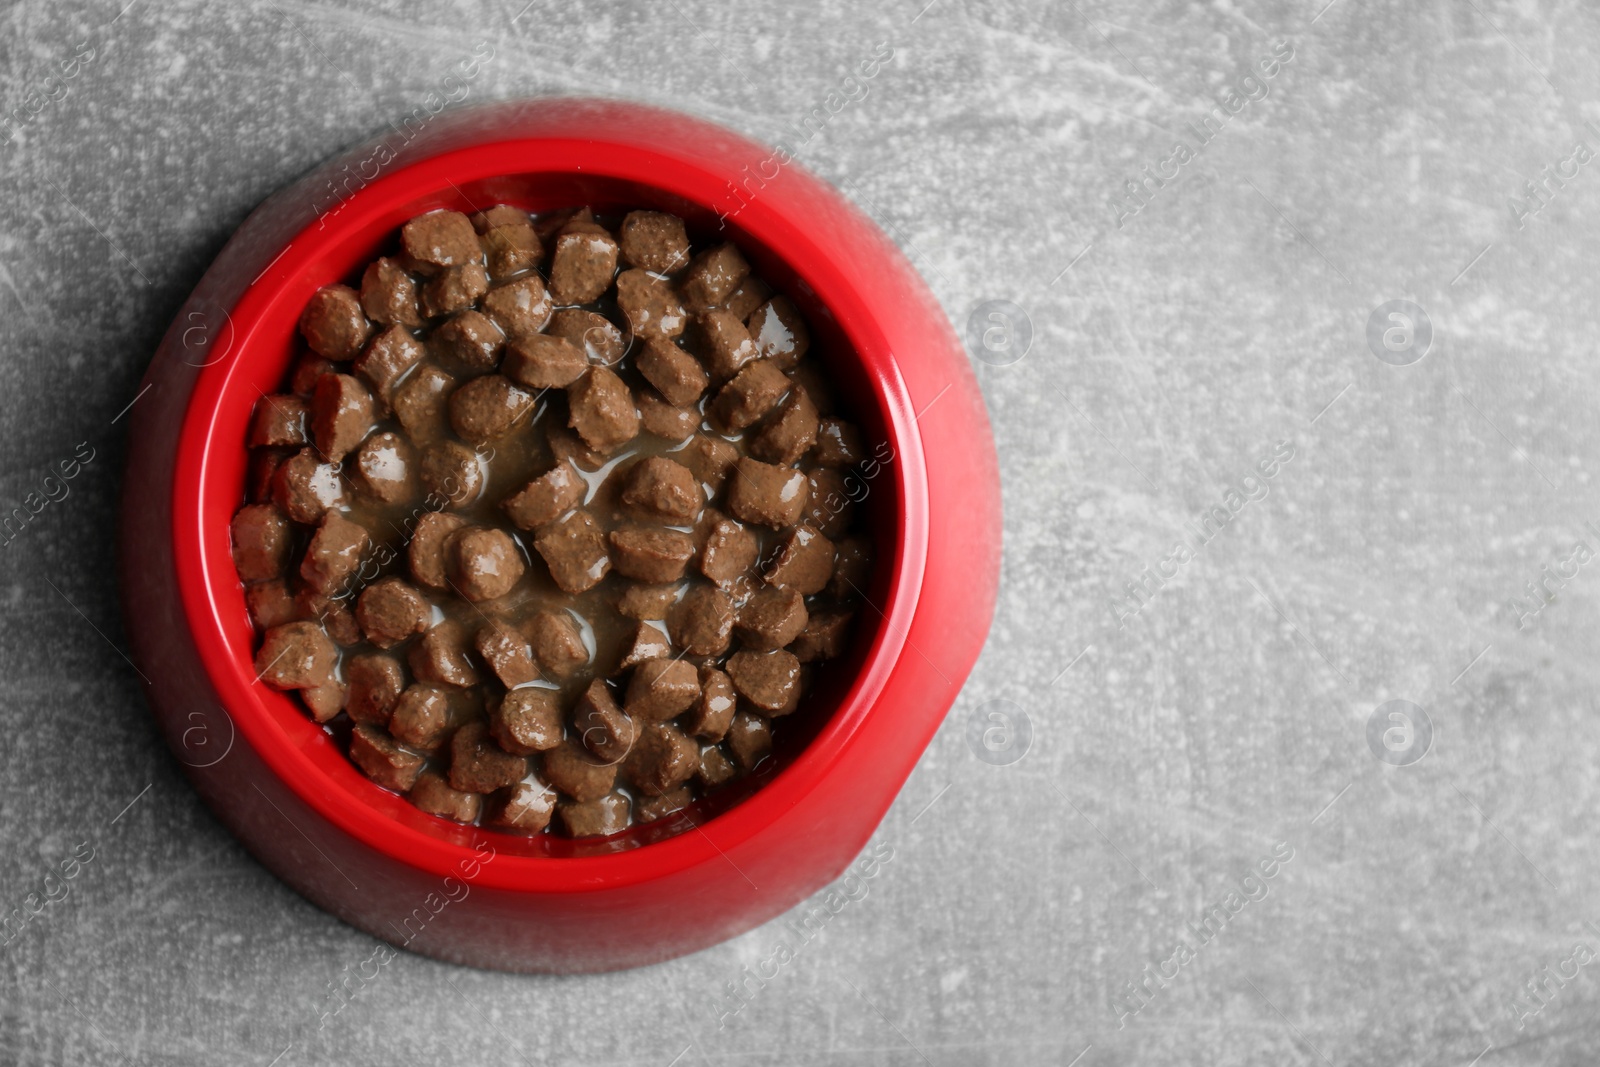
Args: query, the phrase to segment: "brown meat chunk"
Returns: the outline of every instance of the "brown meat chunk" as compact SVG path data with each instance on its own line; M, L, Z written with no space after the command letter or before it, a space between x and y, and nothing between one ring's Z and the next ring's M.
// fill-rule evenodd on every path
M291 533L288 519L277 507L270 504L252 504L241 508L235 515L231 523L232 557L240 578L246 582L258 582L280 577L285 571L291 545Z
M319 355L330 360L342 362L354 358L366 344L371 328L363 311L359 296L354 289L342 284L322 287L311 297L299 320L299 330L310 348Z
M800 693L800 665L796 657L787 651L778 650L769 652L740 651L729 657L726 669L740 695L771 716L783 715L793 711L797 705Z
M589 662L589 652L582 639L582 631L571 615L565 612L542 611L535 614L526 624L526 630L536 658L543 672L558 680L564 680Z
M655 627L646 622L638 622L625 645L625 652L615 671L622 672L646 662L668 656L671 652L671 646L665 634Z
M701 435L692 439L688 445L674 455L677 461L689 468L700 482L705 485L713 496L720 492L731 468L740 456L739 450L731 442L719 437Z
M624 218L620 230L620 253L629 266L661 274L672 274L689 263L690 245L682 219L667 213L648 211L632 211Z
M640 664L634 669L626 692L625 707L630 716L645 721L658 722L670 719L689 708L701 694L696 668L685 660L658 658Z
M554 312L547 329L548 333L566 340L585 353L590 363L608 366L616 364L626 352L627 345L622 333L610 320L595 312L574 308L566 308Z
M279 579L249 585L245 590L248 611L254 625L263 632L276 626L296 620L300 617L293 594L289 590L286 582Z
M768 359L784 369L792 368L809 349L810 341L809 332L802 317L791 301L782 296L776 296L756 310L749 318L748 329L760 357Z
M543 755L543 768L547 781L562 793L580 802L595 799L609 793L614 786L617 770L616 765L598 759L572 740L566 740Z
M771 585L794 590L804 595L820 593L826 587L834 569L836 550L832 542L811 526L801 525L792 530L781 542L776 557L766 572L765 579Z
M350 657L345 663L345 672L349 689L346 710L353 722L386 727L398 701L405 688L405 678L402 664L395 656L385 653L364 653Z
M553 456L558 460L570 463L579 470L597 472L607 463L606 457L589 448L580 438L567 427L558 425L554 420L548 420L546 427L546 439Z
M692 656L719 656L729 648L735 617L731 600L720 590L706 585L697 585L689 590L668 614L668 630L672 641Z
M850 467L860 462L866 457L859 428L852 423L835 417L820 419L812 458L820 465L831 467Z
M753 312L771 296L772 290L765 282L753 276L748 276L723 302L724 307L740 320L747 320Z
M247 500L252 503L263 503L273 500L274 482L278 469L290 453L280 449L255 448L251 450L246 480Z
M742 521L778 529L794 525L803 514L809 498L809 486L805 473L796 469L765 464L749 458L741 458L734 467L734 474L727 488L727 507L734 517Z
M611 792L587 802L561 802L557 809L563 825L570 836L576 838L607 836L618 833L627 828L630 817L629 797L619 792Z
M539 680L540 674L533 660L531 647L526 637L514 627L498 622L491 622L479 628L473 642L479 656L504 686L511 689Z
M760 460L779 465L793 465L811 449L816 440L819 422L816 411L809 397L803 390L794 389L775 414L748 445L750 454Z
M705 503L703 494L692 471L667 457L652 456L634 465L624 474L621 500L625 508L634 515L673 525L690 525Z
M808 615L803 596L792 589L778 589L768 588L757 591L738 611L735 632L744 647L759 651L770 651L785 647L797 638L806 626Z
M490 287L487 269L481 263L468 263L463 265L450 267L427 281L423 290L423 308L431 318L446 315L471 307L484 297Z
M709 378L697 360L689 353L671 341L656 337L648 337L635 358L635 364L643 376L671 403L677 406L691 405L697 401L709 384Z
M337 467L322 461L314 450L307 448L290 457L279 466L274 476L274 501L291 520L309 525L317 522L326 511L343 503L343 487Z
M616 269L618 244L604 231L599 233L581 232L563 233L556 239L550 272L550 290L555 300L562 305L575 305L594 301L609 288Z
M494 228L504 226L526 226L532 229L532 219L526 211L511 204L499 203L481 211L475 212L469 219L478 233L482 235Z
M495 322L478 310L468 308L454 315L431 334L431 341L439 355L451 368L464 375L476 375L492 372L499 365L506 342L506 335Z
M465 792L488 793L515 785L529 772L527 758L505 752L491 738L487 722L470 722L457 729L451 739L449 782L452 788Z
M392 403L396 417L408 434L419 444L438 438L448 429L448 398L456 385L456 378L438 367L429 364L421 366L394 391Z
M790 390L792 382L775 365L766 361L756 361L747 365L717 393L708 411L716 423L730 433L737 433L753 425L773 410Z
M659 796L690 780L700 768L700 745L673 727L663 723L647 723L641 727L638 739L625 764L627 779L645 796Z
M750 267L735 244L728 242L697 255L693 260L682 283L682 287L686 300L696 307L708 307L722 303L749 273Z
M628 523L610 532L609 537L611 548L611 562L622 576L649 583L671 582L681 578L695 551L693 539L687 534L673 530Z
M421 682L463 688L477 685L480 681L479 674L466 653L468 641L464 628L455 620L446 619L425 632L410 648L408 658L412 674Z
M642 796L636 799L633 808L633 818L636 823L644 824L658 821L686 808L693 801L693 794L689 786L683 785L672 789L658 796Z
M316 621L336 644L349 646L359 643L362 639L360 629L345 599L334 599L313 589L303 588L295 598L296 617L300 619Z
M622 312L633 334L641 338L674 338L683 333L687 320L683 305L668 283L643 270L634 269L623 272L616 281L618 307Z
M532 396L512 384L510 380L498 373L472 379L458 388L452 395L449 402L451 423L458 436L472 444L486 444L509 433L532 409L534 400Z
M595 679L586 689L574 707L572 725L580 741L596 758L609 764L616 764L626 756L634 744L637 732L633 719L620 708L603 680Z
M563 734L563 715L558 691L534 686L524 686L509 691L490 712L490 727L493 737L502 748L513 754L527 756L553 748L561 742Z
M848 537L838 543L836 547L834 572L825 591L835 600L844 601L865 595L870 579L873 552L870 541L863 537Z
M396 259L380 258L368 265L363 274L360 292L360 302L366 316L375 323L416 327L422 324L417 288L414 280Z
M567 390L570 413L569 424L589 447L601 453L609 453L637 436L639 429L639 416L629 389L617 375L607 367L592 367L588 375Z
M550 821L556 806L556 793L543 783L520 782L488 798L483 809L482 824L503 832L525 835L536 835L543 831Z
M547 334L535 334L516 338L508 345L503 370L510 379L525 387L535 390L564 387L580 379L590 368L589 360L583 351L565 339Z
M336 373L340 370L338 365L310 351L303 351L297 358L292 369L290 379L290 392L303 398L308 398L314 390L317 379L327 373Z
M255 407L247 442L250 447L300 447L309 443L307 428L308 407L304 398L294 395L282 394L262 397Z
M857 505L848 493L846 476L838 468L820 467L807 472L808 490L808 503L803 516L805 523L821 531L825 537L833 539L843 536L853 524Z
M710 580L725 588L751 574L759 554L759 543L753 533L735 521L728 519L719 519L711 528L701 553L701 572Z
M284 624L266 631L254 662L259 679L278 689L295 689L314 688L332 681L338 650L322 627L311 621L297 621Z
M331 510L325 513L305 552L300 569L300 576L311 589L329 596L351 587L372 540L365 527L347 519L339 512Z
M476 820L481 811L482 797L478 794L457 790L451 787L445 778L436 771L423 770L407 793L407 797L414 806L427 813L462 823L470 823Z
M738 770L719 746L713 744L702 749L699 769L695 778L704 788L713 789L730 781L737 776Z
M448 210L437 210L411 219L401 229L401 244L405 253L419 262L439 267L452 267L470 263L481 263L482 251L476 232L467 216L459 212Z
M851 611L828 610L810 614L805 627L789 646L790 650L801 664L836 658L845 650L855 613Z
M567 511L583 502L588 487L572 464L563 461L544 474L532 480L515 494L504 501L502 507L513 523L522 530L532 531L555 520Z
M380 786L399 792L405 792L414 785L425 764L425 757L404 748L380 728L365 724L356 726L352 733L349 753L352 760L370 779Z
M406 688L395 702L389 721L389 729L393 736L410 747L424 753L433 753L441 748L455 724L456 718L448 693L443 689L430 684L415 684Z
M682 718L684 729L695 736L714 743L720 741L726 734L737 708L737 693L726 673L713 667L703 667L700 672L700 696Z
M373 425L375 410L372 394L357 377L343 374L328 374L318 379L310 405L311 425L316 446L330 462L338 462L365 439Z
M514 339L537 335L550 323L553 307L552 299L540 277L532 273L493 289L484 296L482 306L485 313L508 337Z
M425 346L404 326L390 326L378 333L352 367L370 386L375 394L387 403L393 404L395 387L426 355Z
M366 494L383 503L397 503L408 499L414 495L416 488L414 453L409 442L396 432L384 431L367 438L356 452L354 466L358 485Z
M699 343L705 354L705 365L712 378L718 381L726 381L758 358L758 351L744 323L726 309L713 309L698 316L696 320Z
M825 416L833 414L838 410L838 403L826 373L816 361L803 361L792 368L788 373L793 382L807 392L820 415Z
M525 566L517 545L511 536L503 530L477 526L469 526L455 532L446 547L447 572L453 589L461 596L473 602L496 599L509 593L524 574Z
M624 617L637 620L664 620L678 596L681 587L676 583L666 583L650 584L627 581L616 601L616 610Z
M367 640L380 648L391 648L407 638L427 630L434 614L425 597L399 577L385 577L365 588L355 604L355 620L361 624Z
M643 430L671 442L684 442L699 429L702 421L700 413L694 407L676 407L670 404L653 389L647 386L636 393L636 402L640 417L640 423Z
M599 583L613 567L599 525L585 510L579 509L559 521L541 528L535 537L534 548L545 561L557 586L569 594L582 593Z
M525 221L521 223L509 223L491 226L482 233L480 243L486 255L490 274L495 278L502 278L533 269L543 259L543 245L532 225Z
M738 711L735 716L724 741L737 767L747 772L753 769L770 754L772 746L771 727L765 719L745 711Z
M559 234L566 232L582 232L605 231L595 222L592 208L584 206L577 208L567 208L543 214L534 220L535 228L544 240L549 241Z
M299 690L300 697L314 721L324 724L339 714L343 707L346 696L346 686L336 681L331 681L321 686Z
M484 471L478 455L472 448L458 441L444 440L430 445L422 455L419 465L419 472L423 485L435 498L445 500L454 508L463 508L474 502L481 493L485 479Z
M486 209L474 213L469 220L480 235L484 235L491 229L502 226L526 226L532 229L532 219L528 213L513 205L501 203L493 205Z
M409 567L413 578L421 585L438 590L447 590L446 545L455 532L466 525L466 521L458 516L443 512L428 512L418 519L412 532L408 552Z

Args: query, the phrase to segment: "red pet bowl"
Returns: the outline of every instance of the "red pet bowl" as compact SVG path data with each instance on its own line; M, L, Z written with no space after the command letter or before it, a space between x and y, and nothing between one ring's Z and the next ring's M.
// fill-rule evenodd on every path
M741 136L677 113L611 101L555 100L495 105L437 116L354 149L266 201L228 243L165 335L134 408L120 535L121 578L129 632L158 723L204 800L263 864L320 907L381 939L453 962L517 971L594 972L649 963L707 947L776 916L836 878L869 838L967 678L988 630L997 589L1000 537L998 467L980 394L957 338L915 271L877 228L828 185ZM539 211L578 204L651 207L680 214L703 238L721 230L808 315L829 375L884 461L857 485L877 540L877 572L851 654L830 667L759 780L674 817L598 841L514 837L433 818L362 777L329 736L289 699L254 678L253 634L230 555L229 519L244 496L246 423L260 394L275 390L290 363L298 314L317 287L349 279L411 216L440 207L469 212L497 201Z

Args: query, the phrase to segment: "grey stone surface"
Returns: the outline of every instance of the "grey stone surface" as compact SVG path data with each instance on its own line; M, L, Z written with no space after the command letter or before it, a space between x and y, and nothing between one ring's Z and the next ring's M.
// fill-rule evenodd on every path
M821 3L583 5L198 3L102 1L11 5L0 16L0 96L14 139L0 148L0 503L12 508L83 441L95 456L3 554L0 908L19 908L81 841L95 850L61 898L0 948L0 1063L545 1063L1136 1064L1587 1064L1600 1037L1595 886L1600 738L1593 647L1600 610L1595 342L1600 130L1600 15L1576 2L1301 0ZM123 648L110 552L124 410L163 328L233 227L269 192L418 103L482 39L497 49L471 98L574 92L622 95L678 106L774 141L884 40L895 59L799 153L879 221L916 261L960 330L981 301L1011 301L1033 334L1022 359L991 351L979 368L1003 463L1007 535L1001 604L986 655L878 835L893 861L740 1012L720 1021L726 985L774 951L779 923L666 966L592 978L530 978L470 971L404 955L325 1028L317 1023L326 988L376 944L313 908L260 869L202 808L153 732ZM1368 315L1395 298L1421 305L1433 329L1427 353L1407 350L1368 349ZM1432 724L1431 751L1405 766L1403 724L1368 719L1390 699L1414 701ZM69 80L49 80L83 43L95 52ZM1214 505L1228 520L1214 535L1195 526ZM1293 57L1262 78L1281 40Z

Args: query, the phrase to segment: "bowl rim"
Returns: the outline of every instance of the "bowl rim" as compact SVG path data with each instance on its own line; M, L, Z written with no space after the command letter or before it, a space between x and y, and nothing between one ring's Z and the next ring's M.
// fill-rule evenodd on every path
M643 185L719 214L728 210L729 175L697 157L691 147L672 151L601 127L581 137L519 134L485 138L408 161L345 198L334 215L315 218L290 239L226 311L234 332L230 356L198 370L179 433L172 497L172 535L183 616L226 713L274 776L305 805L355 840L409 867L443 878L459 872L479 841L502 842L500 833L467 826L467 841L453 841L398 822L365 804L351 804L275 721L266 704L266 688L248 668L254 649L241 659L223 621L228 591L241 598L224 525L207 524L204 504L213 448L237 448L218 409L257 330L279 312L285 289L304 282L325 249L405 205L472 206L460 187L507 176L574 175ZM909 392L871 307L774 197L757 198L740 206L737 227L786 265L830 313L873 388L895 456L887 470L897 498L897 554L874 639L857 673L812 740L784 767L732 807L672 836L603 855L532 856L503 852L474 879L481 886L531 893L562 894L628 886L710 863L732 863L725 852L749 840L823 784L830 765L851 742L896 667L914 618L929 548L925 459ZM665 113L726 137L729 131L675 112ZM797 168L797 181L823 183Z

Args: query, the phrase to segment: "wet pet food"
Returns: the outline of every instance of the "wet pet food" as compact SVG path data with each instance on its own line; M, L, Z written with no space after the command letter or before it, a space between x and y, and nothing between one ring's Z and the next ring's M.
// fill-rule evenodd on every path
M318 290L298 320L303 350L279 393L261 399L250 424L248 498L232 520L233 556L260 639L255 666L264 684L294 692L367 777L436 816L522 834L609 835L671 814L760 766L787 716L804 713L814 665L844 652L870 565L869 542L840 486L863 455L862 435L824 387L805 322L792 303L759 280L734 244L693 245L681 218L652 210L598 217L585 208L538 217L504 204L471 216L440 210L407 221L387 253L347 282Z

